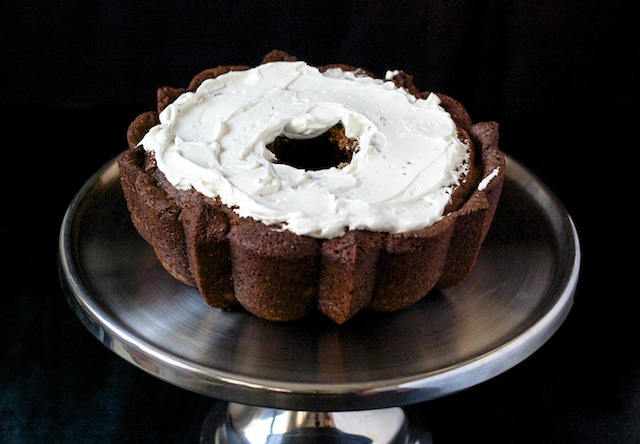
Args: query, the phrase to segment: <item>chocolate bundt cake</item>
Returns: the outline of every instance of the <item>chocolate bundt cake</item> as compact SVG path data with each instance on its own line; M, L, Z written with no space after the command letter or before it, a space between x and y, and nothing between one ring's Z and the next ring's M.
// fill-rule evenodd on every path
M165 269L180 281L197 287L209 306L228 309L241 306L261 318L281 321L297 319L317 308L337 323L343 323L361 310L394 311L420 301L431 289L450 287L462 281L471 270L493 218L504 179L504 158L498 148L498 125L493 122L473 123L462 105L446 95L418 90L409 74L391 70L381 79L364 70L344 65L311 66L283 52L273 50L258 67L222 66L198 73L186 89L166 87L158 89L158 111L143 113L132 122L127 133L129 148L118 159L122 186L135 228L152 247Z

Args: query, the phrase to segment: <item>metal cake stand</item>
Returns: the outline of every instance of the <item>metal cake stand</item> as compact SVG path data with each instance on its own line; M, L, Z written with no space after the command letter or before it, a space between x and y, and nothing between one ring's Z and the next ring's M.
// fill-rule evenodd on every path
M235 443L341 442L348 443L428 443L431 436L408 418L403 406L430 400L468 388L504 372L531 355L552 336L569 313L578 279L580 256L578 236L570 216L546 186L518 162L508 157L506 181L494 222L472 273L462 284L443 291L434 291L413 307L394 313L361 313L341 327L318 314L290 323L267 322L241 311L228 312L208 307L195 289L176 281L161 267L152 250L134 230L120 187L117 164L112 160L90 178L71 203L61 226L59 250L60 276L70 304L83 323L105 346L140 369L180 387L228 402L223 409L214 408L203 423L202 442Z

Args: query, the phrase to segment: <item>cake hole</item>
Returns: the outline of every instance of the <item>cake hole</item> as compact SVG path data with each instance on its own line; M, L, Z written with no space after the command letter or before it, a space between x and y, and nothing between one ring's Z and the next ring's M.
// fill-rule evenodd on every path
M274 163L286 164L295 168L307 170L320 170L335 167L341 168L349 163L357 146L357 141L346 137L344 128L340 122L324 133L314 138L306 139L293 139L280 135L267 147L275 156Z

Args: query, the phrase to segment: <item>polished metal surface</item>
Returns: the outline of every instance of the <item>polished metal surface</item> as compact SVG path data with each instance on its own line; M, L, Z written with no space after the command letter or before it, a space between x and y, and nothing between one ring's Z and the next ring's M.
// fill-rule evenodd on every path
M207 420L215 422L215 425L204 424L203 430L211 432L202 436L201 442L220 444L229 443L262 444L281 444L298 442L360 444L421 444L431 442L430 435L410 428L403 409L396 407L374 410L365 410L346 412L320 412L296 411L266 408L231 403L225 415L215 410Z
M508 369L533 353L556 331L570 310L578 277L580 250L575 227L562 205L542 183L518 162L507 158L507 178L494 223L473 271L465 282L445 291L435 291L411 308L391 314L362 313L341 327L318 315L291 323L275 323L259 319L241 311L229 312L209 308L195 289L180 283L163 270L152 251L134 230L122 195L115 162L108 163L87 182L70 205L60 230L60 276L72 307L89 330L110 349L138 367L166 381L201 394L246 404L309 411L327 411L373 409L409 404L435 398L478 384Z

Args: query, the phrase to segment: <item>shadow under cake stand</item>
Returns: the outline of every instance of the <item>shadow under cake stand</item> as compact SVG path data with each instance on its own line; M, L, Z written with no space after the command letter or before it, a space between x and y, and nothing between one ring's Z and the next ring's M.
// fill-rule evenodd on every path
M202 441L221 443L288 443L292 442L359 443L430 443L430 433L412 422L402 407L454 393L494 377L527 358L552 336L569 313L578 279L580 251L576 230L566 210L543 183L514 159L507 157L506 181L495 218L472 274L462 283L444 291L434 291L413 307L393 313L361 313L341 327L318 314L299 321L278 323L262 320L242 311L229 312L208 307L196 290L175 280L161 267L153 252L133 228L120 186L117 164L113 160L93 175L71 202L61 226L59 250L60 276L70 304L83 323L104 345L129 362L160 379L189 390L230 402L212 409L202 426Z

